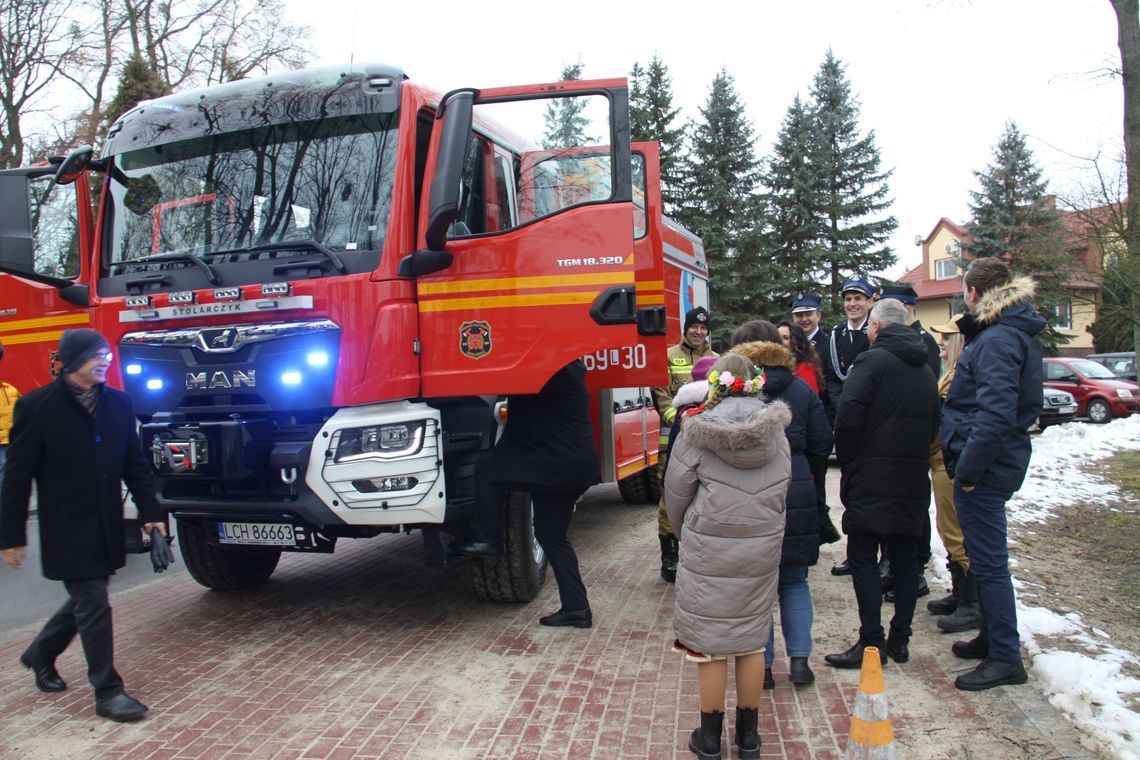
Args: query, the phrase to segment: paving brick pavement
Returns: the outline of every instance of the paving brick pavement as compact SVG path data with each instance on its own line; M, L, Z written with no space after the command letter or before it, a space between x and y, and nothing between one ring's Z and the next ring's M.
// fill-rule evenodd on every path
M355 758L472 760L482 758L688 758L687 735L698 722L696 668L669 651L673 591L658 578L654 507L622 505L612 485L590 491L571 525L596 619L592 630L538 627L537 618L558 606L552 576L537 601L527 605L486 604L475 597L464 572L424 568L418 535L341 542L336 555L286 555L268 587L258 592L221 594L200 588L183 571L113 595L118 664L130 692L152 707L149 720L124 726L96 718L77 643L60 659L59 668L72 687L60 694L39 694L15 659L36 628L0 629L0 732L0 758ZM967 666L949 655L950 637L941 636L925 611L918 613L910 663L885 668L886 688L899 758L1096 758L1080 735L1046 700L1034 684L977 694L957 693L951 682ZM821 655L848 647L857 622L849 579L829 576L828 569L843 551L840 543L827 547L811 576L816 610L815 685L795 688L787 682L787 663L777 642L776 690L764 693L760 723L763 758L842 758L859 674L825 667Z

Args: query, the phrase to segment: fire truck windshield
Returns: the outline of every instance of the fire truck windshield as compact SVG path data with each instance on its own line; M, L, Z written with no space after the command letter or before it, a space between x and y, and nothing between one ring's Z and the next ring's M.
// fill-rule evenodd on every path
M157 145L116 155L109 173L109 203L104 204L107 252L102 261L106 272L121 272L126 268L193 267L195 257L221 272L228 264L268 257L311 255L315 250L336 263L356 252L378 252L382 246L390 208L395 169L397 113L381 113L343 116L262 126Z

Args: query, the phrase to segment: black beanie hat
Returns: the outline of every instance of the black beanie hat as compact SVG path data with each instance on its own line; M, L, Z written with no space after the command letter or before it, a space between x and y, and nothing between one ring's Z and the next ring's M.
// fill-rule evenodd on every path
M89 359L97 353L109 351L109 344L101 334L92 329L66 329L61 338L58 353L62 371L68 373L76 371Z
M682 333L686 333L690 327L696 324L704 325L707 328L709 328L710 319L708 311L704 308L698 306L688 311L685 316Z

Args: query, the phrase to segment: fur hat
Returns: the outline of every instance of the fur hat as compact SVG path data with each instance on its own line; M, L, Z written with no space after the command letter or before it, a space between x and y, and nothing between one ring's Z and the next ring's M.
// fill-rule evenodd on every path
M99 353L109 351L109 344L101 334L91 329L82 328L65 330L61 338L58 350L58 355L62 371L67 374L76 371L88 360Z

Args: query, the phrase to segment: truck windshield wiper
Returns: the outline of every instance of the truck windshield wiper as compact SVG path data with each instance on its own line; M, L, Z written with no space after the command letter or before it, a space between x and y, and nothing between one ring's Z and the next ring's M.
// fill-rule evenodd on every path
M315 251L328 259L336 270L342 274L346 272L346 268L339 256L321 242L312 239L264 243L252 246L211 252L208 256L217 256L246 253L255 253L269 251L286 251L290 250L307 251Z
M186 261L190 262L203 271L211 285L217 285L221 282L215 270L200 256L189 251L177 251L109 263L110 268L124 267L136 264L142 264L159 263L173 261Z

